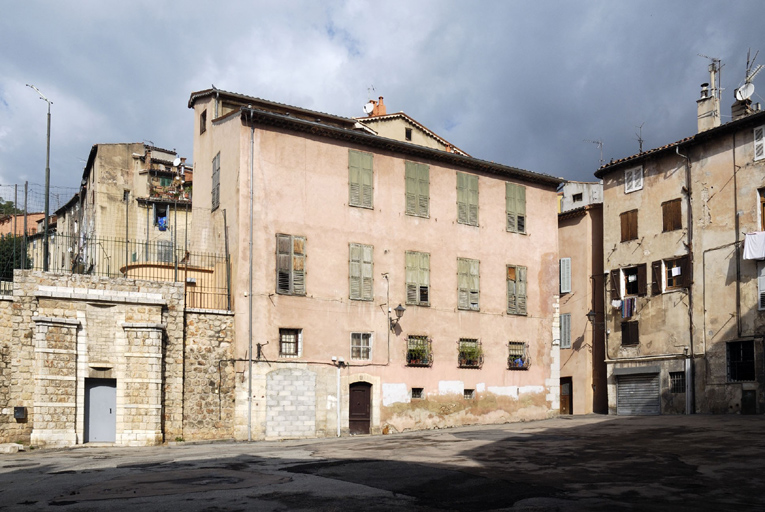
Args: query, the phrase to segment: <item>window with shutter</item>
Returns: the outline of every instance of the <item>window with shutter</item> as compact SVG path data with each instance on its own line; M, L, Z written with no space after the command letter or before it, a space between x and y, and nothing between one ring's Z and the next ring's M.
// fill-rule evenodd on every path
M560 293L571 293L571 258L561 258L559 271L560 275Z
M765 189L759 189L758 191L760 203L760 219L761 231L765 231Z
M429 306L429 253L425 253L412 251L407 251L405 256L406 262L406 284L407 304L425 306Z
M511 183L506 183L506 210L507 222L506 229L508 232L525 233L526 201L526 187Z
M353 150L349 150L349 205L357 207L369 208L373 208L373 154L366 153Z
M759 299L758 304L758 310L765 310L765 263L760 262L758 265L758 295Z
M457 219L458 223L475 226L478 226L478 176L457 172L457 202L458 212Z
M218 152L214 158L212 162L212 172L211 209L215 210L219 207L220 201L220 152Z
M678 258L670 259L664 261L664 286L665 290L670 290L690 287L690 270L689 259L687 255Z
M425 164L410 162L405 162L405 168L406 208L406 214L412 216L429 217L429 166Z
M571 348L571 314L560 314L560 349Z
M643 296L647 294L647 277L646 264L639 264L641 265L621 269L621 283L620 291L625 297L632 296Z
M462 310L468 310L479 311L479 260L463 258L458 258L458 308Z
M349 287L350 289L349 298L353 300L365 300L369 301L373 300L373 246L353 243L349 244Z
M508 303L507 313L517 315L527 315L527 297L526 292L527 282L526 278L527 268L523 266L507 265L507 305Z
M628 322L621 322L622 345L626 345L631 346L639 344L639 336L638 321L632 321Z
M305 279L306 275L305 264L306 254L305 247L306 241L305 237L281 234L277 234L276 251L276 268L277 272L276 281L276 290L278 294L293 295L306 295L306 290Z
M621 214L620 213L621 229L621 242L624 242L637 239L638 237L638 210L632 210Z
M765 126L762 126L754 128L754 160L756 161L765 158Z
M625 194L639 190L643 188L643 170L641 166L636 168L628 169L624 171Z
M682 229L681 199L676 199L662 203L663 223L663 232L667 232Z

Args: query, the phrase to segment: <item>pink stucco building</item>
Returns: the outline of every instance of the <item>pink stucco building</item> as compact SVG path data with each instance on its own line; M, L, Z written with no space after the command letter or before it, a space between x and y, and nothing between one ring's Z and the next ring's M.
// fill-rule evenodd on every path
M556 188L562 179L405 141L381 135L358 121L214 89L192 93L189 104L195 115L194 142L195 188L193 227L196 239L212 248L227 240L230 254L237 365L236 421L238 438L285 438L385 432L549 417L559 409L558 241ZM406 309L397 321L395 307ZM408 130L421 130L416 124L407 123Z

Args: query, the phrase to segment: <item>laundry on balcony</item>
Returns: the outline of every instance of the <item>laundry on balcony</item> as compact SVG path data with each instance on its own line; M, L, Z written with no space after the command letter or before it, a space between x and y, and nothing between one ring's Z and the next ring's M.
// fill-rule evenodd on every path
M167 230L168 223L167 222L167 217L158 217L157 222L158 227L160 231L164 231Z
M636 307L637 301L635 297L631 297L623 299L621 307L621 317L624 319L631 318L636 312Z
M747 260L761 260L765 259L765 232L761 231L757 232L746 233L744 243L744 247L743 258Z

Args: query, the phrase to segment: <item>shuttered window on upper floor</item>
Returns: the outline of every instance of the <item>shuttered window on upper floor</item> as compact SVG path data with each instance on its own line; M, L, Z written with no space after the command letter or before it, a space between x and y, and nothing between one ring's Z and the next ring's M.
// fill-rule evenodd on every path
M464 258L457 258L458 268L458 309L479 311L479 260Z
M277 234L277 251L276 255L277 263L276 290L278 294L295 295L306 295L306 238L301 236L297 236L282 234Z
M506 183L506 201L507 231L518 233L526 233L526 187L511 183Z
M421 252L407 251L405 256L406 262L406 303L413 305L429 306L430 271L429 266L430 254Z
M349 150L349 205L357 207L369 208L373 208L373 155L370 153L366 153L353 150Z
M765 126L755 127L753 131L754 133L754 160L756 161L765 158Z
M638 237L638 210L632 210L620 214L621 228L621 241L624 242L637 239Z
M429 165L406 161L405 166L406 211L407 215L429 218Z
M353 300L364 300L369 301L373 300L373 246L353 243L349 244L349 282L350 292L349 297Z
M507 275L507 313L517 315L527 315L527 268L524 266L508 265L506 269Z
M681 200L679 198L662 203L663 232L667 232L682 229L682 215Z
M567 313L560 315L560 348L562 349L571 348L571 314Z
M214 210L218 208L220 203L220 153L219 151L213 159L212 164L212 174L211 205L211 209Z
M478 192L478 176L460 172L457 172L457 204L458 212L457 219L458 223L474 226L478 226L478 209L479 205Z
M559 266L560 278L560 293L570 293L572 288L571 277L571 258L561 258Z

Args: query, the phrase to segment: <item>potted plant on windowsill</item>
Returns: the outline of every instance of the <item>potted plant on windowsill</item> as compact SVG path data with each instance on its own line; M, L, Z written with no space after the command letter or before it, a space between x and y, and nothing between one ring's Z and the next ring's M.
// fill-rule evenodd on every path
M459 348L458 363L460 367L481 367L483 360L483 352L481 347L477 345L465 346Z
M430 363L429 351L424 347L412 347L407 350L407 364L414 366L426 366Z

